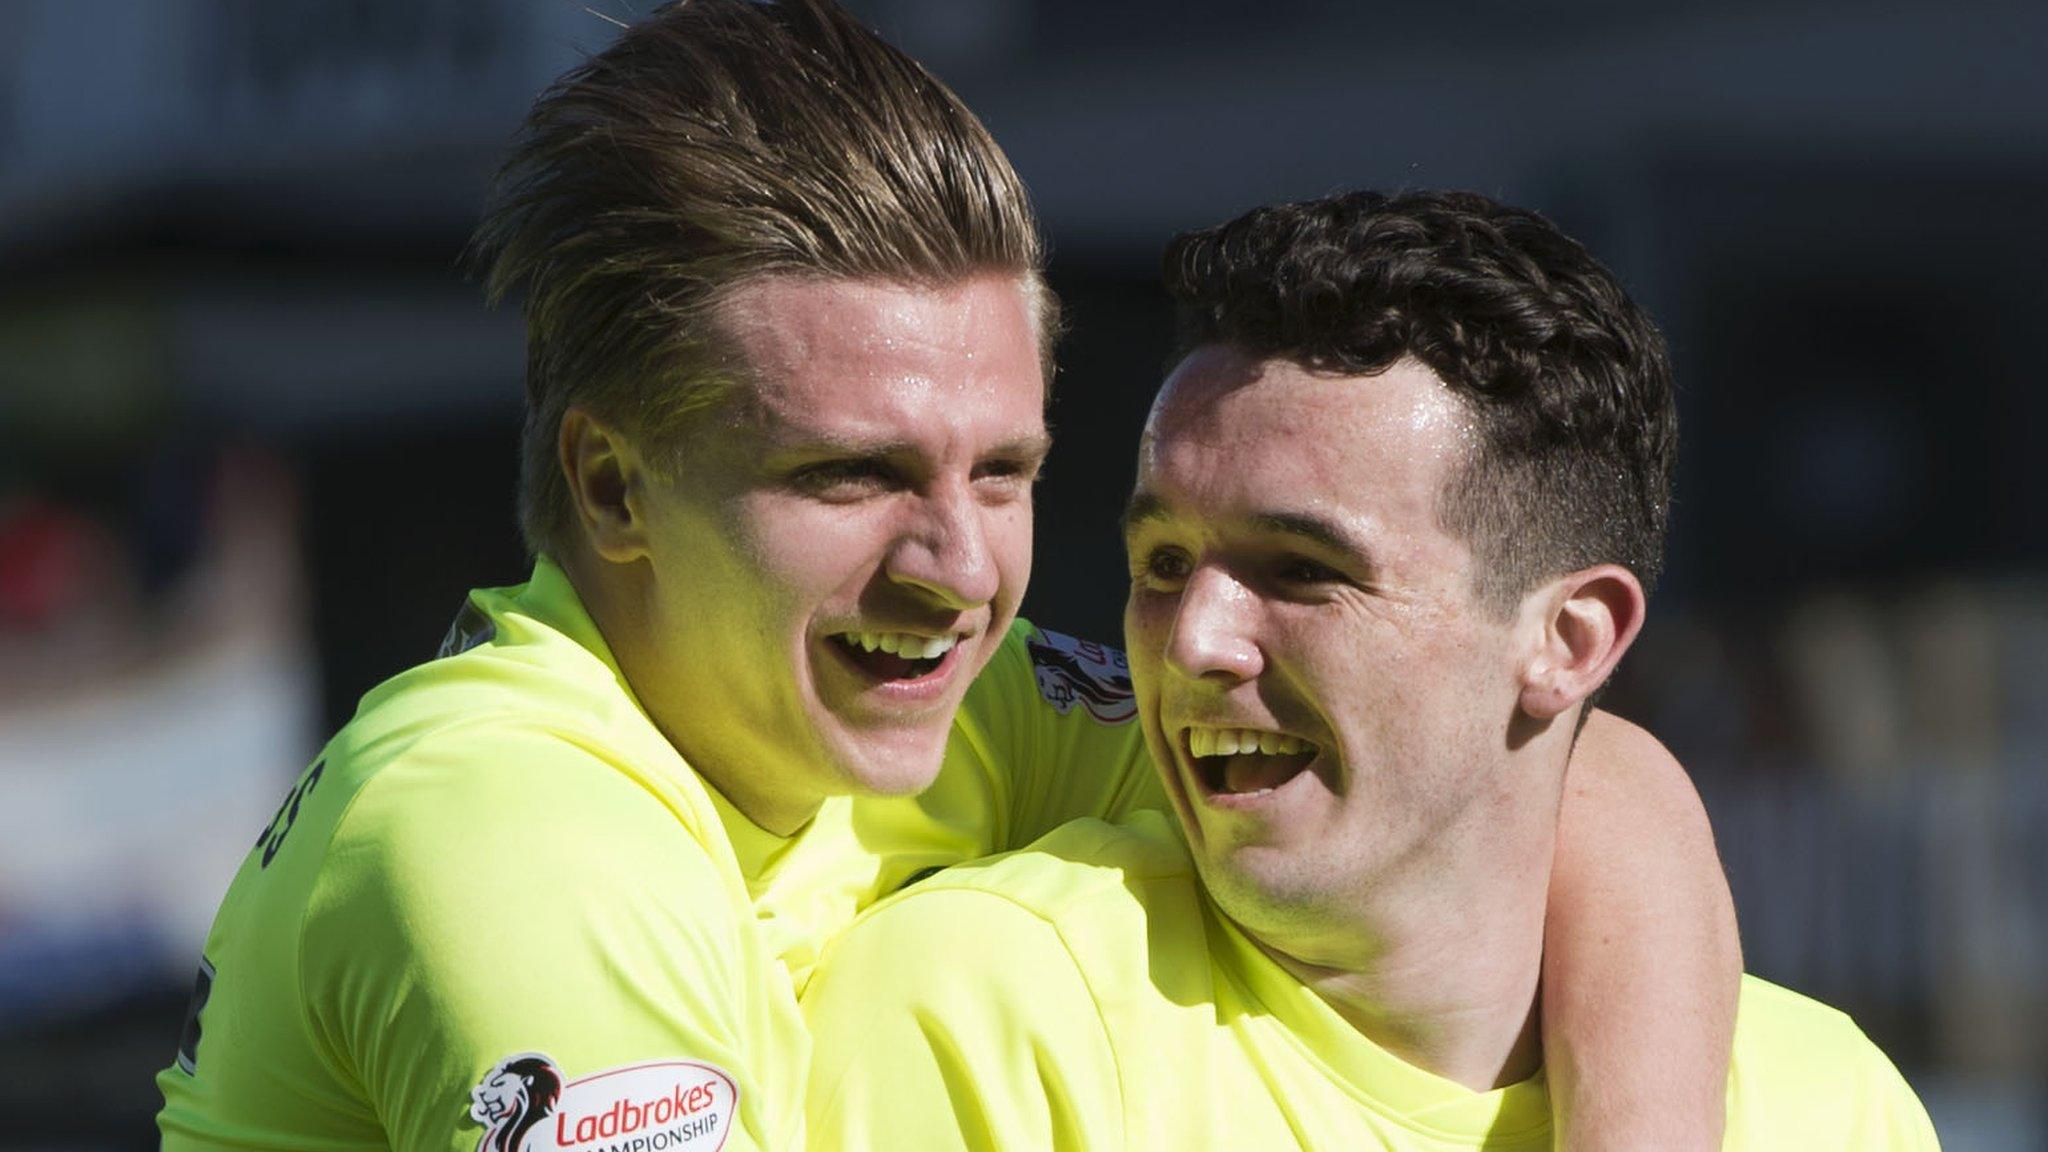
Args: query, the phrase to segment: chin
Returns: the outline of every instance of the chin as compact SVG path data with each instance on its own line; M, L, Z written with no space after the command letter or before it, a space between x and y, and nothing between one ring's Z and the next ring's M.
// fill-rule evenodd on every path
M858 734L848 733L839 758L842 778L851 794L882 797L900 797L918 794L935 782L943 764L947 742L947 732L931 738L904 733L892 733L886 738L861 739Z
M1269 928L1321 913L1333 903L1330 879L1315 863L1288 858L1268 849L1241 850L1228 859L1197 862L1205 884L1218 906L1235 921L1249 928Z

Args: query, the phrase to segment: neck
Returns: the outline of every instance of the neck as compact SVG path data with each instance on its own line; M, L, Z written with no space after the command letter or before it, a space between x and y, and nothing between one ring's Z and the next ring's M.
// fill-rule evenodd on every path
M648 639L658 633L648 597L633 585L634 574L580 551L557 559L604 641L637 705L695 772L748 820L773 835L790 836L801 830L822 806L825 796L811 794L767 773L747 768L768 758L749 754L748 749L719 742L720 726L682 724L690 709L675 706L658 687L669 681Z
M1279 963L1316 992L1362 1034L1406 1062L1477 1091L1488 1091L1527 1079L1541 1067L1541 1046L1537 998L1541 961L1541 924L1491 922L1477 934L1469 929L1482 918L1509 910L1484 911L1462 903L1447 925L1411 926L1367 960L1333 965L1306 960L1261 941Z
M1556 772L1541 777L1520 760L1529 747L1515 751L1496 778L1511 782L1500 794L1476 801L1462 819L1373 881L1370 891L1333 914L1304 918L1303 932L1265 931L1253 938L1279 963L1308 985L1366 1037L1406 1062L1480 1092L1526 1080L1542 1067L1539 999L1544 926L1559 795L1512 794L1540 778L1562 780L1563 752L1556 753Z

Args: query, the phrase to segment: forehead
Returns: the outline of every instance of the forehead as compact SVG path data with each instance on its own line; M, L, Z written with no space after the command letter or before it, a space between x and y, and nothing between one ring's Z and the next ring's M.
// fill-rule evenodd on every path
M1213 346L1196 350L1168 377L1148 420L1139 460L1139 487L1171 502L1178 496L1192 502L1186 512L1202 515L1294 508L1411 526L1434 517L1437 494L1470 447L1472 422L1458 401L1427 367L1406 358L1373 377L1311 371L1286 360L1260 360L1228 347Z
M931 421L943 416L1013 419L1026 412L1039 419L1044 395L1033 292L1028 281L1019 276L985 275L942 286L784 276L762 278L737 290L721 309L721 322L731 336L745 371L747 406L770 423L797 426L828 424L849 435L909 420Z

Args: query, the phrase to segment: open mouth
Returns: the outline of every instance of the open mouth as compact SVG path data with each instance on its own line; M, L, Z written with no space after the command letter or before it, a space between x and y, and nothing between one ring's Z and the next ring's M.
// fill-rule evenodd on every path
M938 672L957 649L959 637L952 635L937 637L895 632L848 632L834 635L831 639L851 663L874 679L885 682L921 680Z
M1217 794L1253 796L1279 788L1304 772L1319 754L1319 746L1300 738L1266 730L1231 728L1189 728L1183 734L1185 746L1197 776L1208 791Z

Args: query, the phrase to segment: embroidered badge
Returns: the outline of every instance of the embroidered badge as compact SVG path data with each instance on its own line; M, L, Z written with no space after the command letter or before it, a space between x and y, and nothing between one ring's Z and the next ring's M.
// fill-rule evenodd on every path
M1110 724L1127 722L1137 714L1128 661L1124 651L1043 629L1028 644L1038 688L1043 698L1064 716L1078 703L1098 721Z
M713 1065L687 1060L658 1061L625 1066L566 1081L559 1067L544 1054L528 1052L509 1057L494 1066L470 1093L469 1118L484 1127L477 1152L713 1152L724 1145L735 1119L738 1093L732 1077Z
M487 615L472 602L465 600L464 604L442 640L436 658L455 656L495 639L495 625Z

